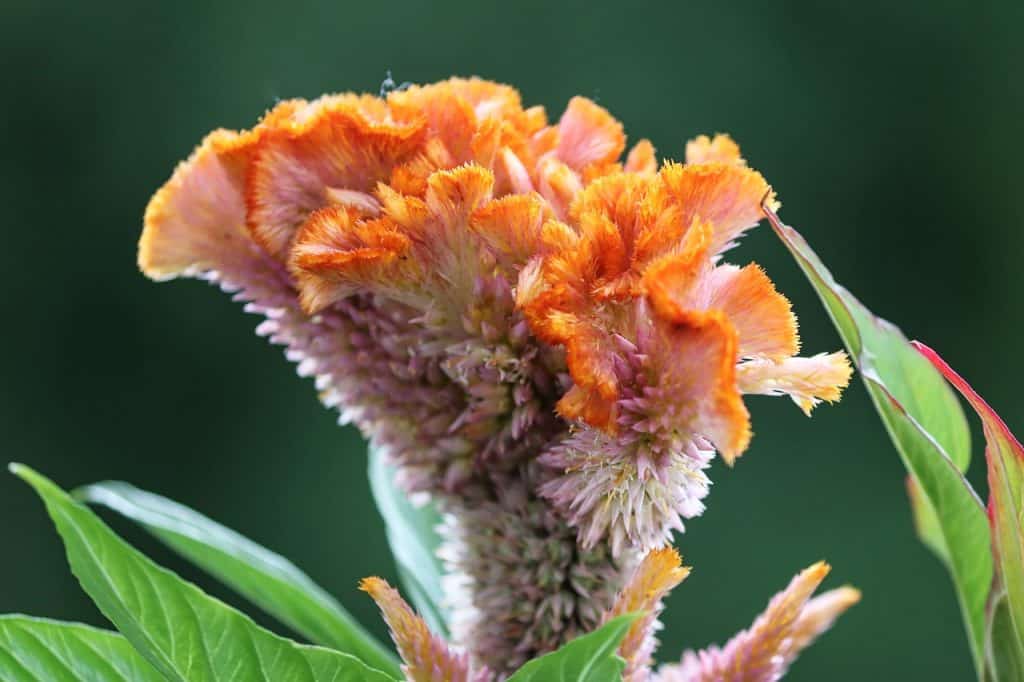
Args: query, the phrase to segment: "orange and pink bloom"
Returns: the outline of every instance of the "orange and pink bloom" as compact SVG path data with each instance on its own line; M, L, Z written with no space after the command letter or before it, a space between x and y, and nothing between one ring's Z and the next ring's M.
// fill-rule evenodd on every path
M628 148L621 124L595 103L575 97L555 124L540 107L525 108L513 88L475 79L454 79L377 96L340 95L281 102L248 132L212 132L150 202L139 248L139 267L154 280L188 276L215 282L264 318L257 331L284 347L302 375L314 377L321 399L386 452L407 492L430 494L447 514L444 535L454 644L469 652L457 680L482 669L502 674L598 624L640 562L702 511L709 484L706 470L716 451L731 465L750 445L751 426L743 395L787 395L804 411L838 398L851 373L843 352L800 357L796 316L760 266L726 263L729 249L777 203L764 177L748 167L730 137L698 137L687 145L684 163L660 162L645 139ZM388 588L372 581L365 586L395 619L409 620ZM682 666L713 666L728 658L729 644ZM653 646L641 637L635 658L645 660ZM667 582L682 580L681 569L669 569Z

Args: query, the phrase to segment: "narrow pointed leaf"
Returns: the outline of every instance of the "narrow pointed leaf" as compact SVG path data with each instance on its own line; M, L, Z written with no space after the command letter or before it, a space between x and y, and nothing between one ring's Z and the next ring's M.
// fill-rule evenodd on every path
M404 590L420 615L434 633L447 636L447 614L442 606L443 596L441 584L442 566L437 554L440 539L436 530L441 521L440 516L432 504L414 506L394 482L395 470L384 461L384 455L379 449L371 447L369 454L369 478L374 499L385 524L388 541L397 565Z
M138 523L174 550L238 591L253 603L316 643L353 655L370 665L396 677L401 676L397 659L364 629L339 603L288 560L181 504L122 482L109 481L82 487L72 493L76 499L110 508Z
M119 634L83 625L17 615L0 615L0 680L6 682L164 682L164 678Z
M141 655L171 682L214 682L236 680L251 682L387 682L394 679L362 662L353 656L322 648L296 644L256 625L251 619L151 561L114 534L92 511L80 504L46 478L22 465L11 465L11 471L31 485L43 501L64 542L71 569L93 601Z
M986 457L990 495L989 513L998 580L1005 591L1006 612L1016 634L1016 642L1024 642L1024 449L1000 417L977 392L934 351L917 342L916 347L961 393L981 418L986 440Z
M557 650L527 663L512 675L507 682L616 682L621 681L626 662L616 652L634 620L639 616L635 614L629 614L612 619L595 631L572 640Z
M944 547L969 638L976 669L982 671L985 630L985 607L993 576L989 529L983 504L964 477L970 456L970 437L963 410L941 375L915 350L896 326L875 316L835 279L798 232L783 224L774 213L765 210L774 230L795 258L822 301L861 374L869 394L920 495L918 514L933 512L934 522L926 516L916 521L932 535L923 539L933 549Z

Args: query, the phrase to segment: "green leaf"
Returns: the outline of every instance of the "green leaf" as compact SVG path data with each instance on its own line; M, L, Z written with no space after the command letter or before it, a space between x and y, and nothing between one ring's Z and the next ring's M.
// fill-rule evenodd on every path
M119 538L97 516L43 476L22 465L11 465L11 471L31 485L42 499L63 540L73 573L94 602L143 657L171 682L212 682L222 680L320 682L387 682L394 679L370 667L353 656L317 647L299 645L261 628L244 614L209 596L195 586L160 567Z
M417 506L412 504L407 497L394 483L395 470L385 462L383 452L371 446L369 454L369 478L373 495L386 527L386 534L405 590L417 611L433 632L443 636L447 635L447 614L442 607L443 593L441 585L442 565L436 553L441 540L436 530L442 519L432 503Z
M987 668L985 682L1012 682L1024 680L1024 642L1017 635L1011 618L1005 592L992 601L986 649Z
M365 630L354 619L339 603L288 560L181 504L122 482L109 481L83 487L71 493L78 500L106 506L137 522L173 549L235 589L255 604L316 643L356 656L369 665L396 677L402 676L397 659Z
M164 678L120 635L83 625L17 615L2 615L0 619L0 680L10 682L164 682Z
M613 619L595 631L572 640L555 651L528 662L512 675L507 682L620 682L626 662L616 652L633 622L638 618L640 614L627 614Z
M923 537L930 547L945 555L952 575L977 670L982 671L985 630L985 606L993 576L989 530L983 504L964 477L970 456L969 432L961 405L939 373L913 348L897 327L875 316L848 291L839 285L802 237L766 209L772 228L791 252L823 302L861 374L869 394L919 493L917 525L931 535Z
M1024 449L1000 417L975 390L934 351L923 344L915 343L916 348L956 387L981 418L986 440L986 458L990 491L989 514L998 581L1005 592L1005 608L1017 642L1024 642Z

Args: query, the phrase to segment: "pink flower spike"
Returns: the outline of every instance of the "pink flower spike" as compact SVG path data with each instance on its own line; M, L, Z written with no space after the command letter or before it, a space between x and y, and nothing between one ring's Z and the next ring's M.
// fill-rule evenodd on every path
M404 663L402 667L408 682L488 682L493 676L486 668L471 672L468 656L454 651L439 637L431 633L424 620L413 611L396 590L385 581L377 577L368 577L361 581L360 588L371 596L380 608L390 630L392 638Z
M667 547L651 551L636 568L627 583L617 596L612 608L605 613L603 620L607 621L615 617L629 613L643 613L641 617L632 624L617 652L627 661L623 676L624 682L642 682L648 679L655 649L658 643L655 634L662 627L658 617L663 609L662 599L689 575L691 568L682 566L680 555L672 548Z
M774 596L765 611L754 622L750 628L737 634L723 648L713 645L699 652L685 651L680 663L663 666L655 678L655 682L775 682L783 676L799 653L827 630L842 613L860 599L860 591L846 587L826 593L815 599L810 598L830 570L829 564L818 562L795 576L785 590Z

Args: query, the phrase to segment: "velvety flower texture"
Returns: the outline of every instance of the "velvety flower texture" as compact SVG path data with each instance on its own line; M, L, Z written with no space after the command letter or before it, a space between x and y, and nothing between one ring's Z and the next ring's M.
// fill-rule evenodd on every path
M152 199L139 247L139 265L155 280L191 275L215 282L265 318L256 331L283 346L301 375L314 377L322 400L359 428L398 468L399 483L410 493L430 493L446 513L444 556L449 569L454 643L500 674L596 625L638 560L702 510L709 483L705 471L716 450L731 464L749 445L751 430L742 394L788 395L807 413L822 400L837 400L851 373L843 353L798 357L797 319L760 267L724 263L723 254L776 203L764 177L747 167L732 139L699 137L686 146L686 163L659 163L650 142L640 140L627 154L622 126L590 100L575 97L554 125L539 107L523 108L515 89L476 79L456 79L374 97L347 94L281 102L250 131L213 131Z

